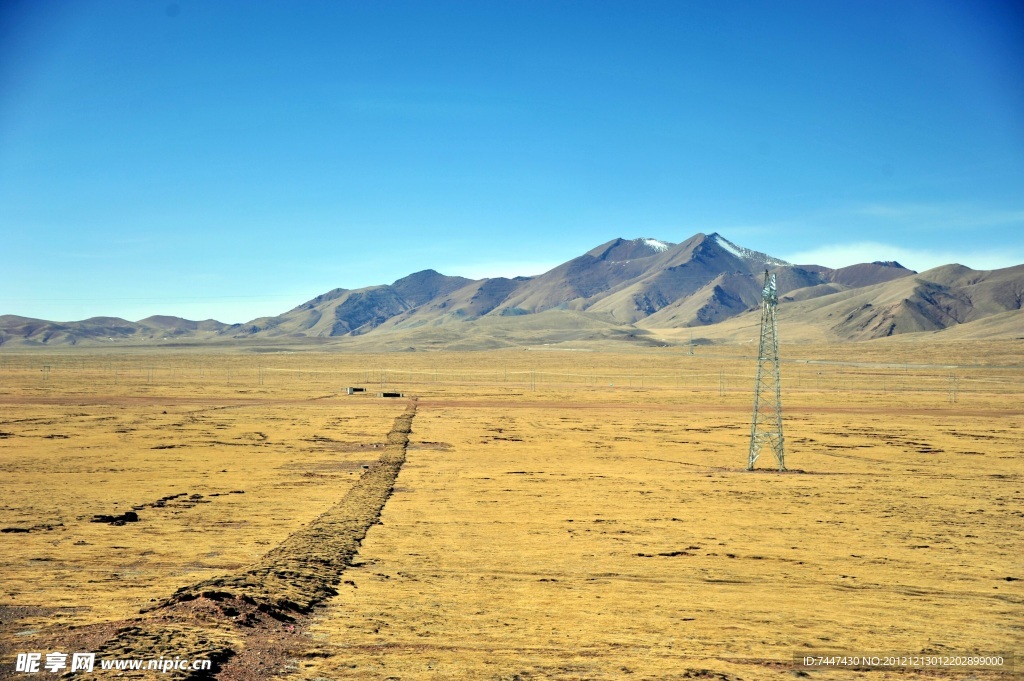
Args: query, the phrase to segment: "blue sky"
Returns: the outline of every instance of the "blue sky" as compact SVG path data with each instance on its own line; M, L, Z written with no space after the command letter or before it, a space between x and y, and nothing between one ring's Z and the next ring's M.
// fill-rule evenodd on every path
M697 232L719 232L736 243L791 260L835 266L893 258L918 271L952 261L983 270L1024 263L1024 7L1021 3L917 1L709 2L488 2L181 2L7 0L0 3L0 233L4 267L0 312L65 321L103 314L135 319L158 313L235 322L278 313L332 288L382 284L423 268L475 277L539 273L616 236L680 241Z

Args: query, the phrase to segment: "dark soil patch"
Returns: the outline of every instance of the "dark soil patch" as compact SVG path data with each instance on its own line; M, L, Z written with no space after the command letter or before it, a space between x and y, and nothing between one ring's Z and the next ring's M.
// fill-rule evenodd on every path
M119 515L98 514L93 516L90 522L99 523L107 523L116 526L122 526L130 522L139 522L139 515L133 511L129 511Z

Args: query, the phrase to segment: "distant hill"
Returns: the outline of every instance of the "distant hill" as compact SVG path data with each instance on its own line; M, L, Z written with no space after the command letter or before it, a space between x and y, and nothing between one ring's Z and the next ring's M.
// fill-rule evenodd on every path
M738 245L714 233L695 235L678 244L646 238L611 240L538 276L474 280L423 270L386 285L328 291L286 312L235 325L157 316L135 322L103 317L74 322L51 322L12 316L0 317L0 345L44 345L121 342L147 344L184 343L337 342L384 349L494 347L593 340L658 343L678 337L678 329L700 329L701 337L741 338L757 317L764 271L769 270L777 275L780 298L779 319L801 332L788 337L836 340L863 340L899 334L943 331L983 323L989 334L1024 336L1020 313L1024 289L1024 266L979 272L953 264L918 274L894 262L872 262L836 269L815 265L796 265Z
M831 292L825 295L804 295L811 289L799 289L781 297L778 309L780 336L796 341L861 341L907 334L942 334L948 338L1024 338L1024 265L989 271L973 270L960 265L945 265L925 272L866 286ZM750 310L711 328L702 330L702 335L717 340L740 342L753 340L757 334L759 311Z
M66 345L91 344L113 341L162 342L180 338L197 339L212 339L231 327L215 320L193 321L171 316L154 316L135 322L113 317L96 317L74 322L55 322L4 314L0 319L0 346L9 344L28 345Z
M849 292L844 298L831 303L821 297L804 312L806 319L820 318L824 311L834 319L841 313L842 319L830 327L838 338L855 340L877 338L904 333L941 331L949 328L972 323L1000 313L1020 310L1024 292L1024 265L992 271L976 271L960 265L946 265L925 272L919 275Z

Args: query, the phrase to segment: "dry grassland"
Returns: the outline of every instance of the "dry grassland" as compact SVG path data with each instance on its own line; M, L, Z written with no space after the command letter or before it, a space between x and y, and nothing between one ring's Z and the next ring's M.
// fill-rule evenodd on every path
M0 654L0 677L12 674L13 654L64 641L100 647L135 618L192 584L246 584L224 576L249 574L301 537L382 461L389 434L409 402L374 396L382 387L417 397L410 441L391 496L329 598L290 621L263 616L260 626L278 636L265 666L244 652L262 650L242 622L205 623L250 673L227 669L221 678L368 679L728 679L851 678L853 671L795 670L792 656L819 650L859 654L1023 654L1024 590L1020 550L1024 520L1024 379L1020 342L947 344L901 343L784 347L783 393L789 474L745 471L754 365L750 346L639 350L632 353L540 351L366 355L318 353L83 352L0 354ZM962 672L875 672L869 678L966 678ZM92 522L97 515L119 516L137 512L138 522ZM138 658L182 653L165 649L138 651ZM367 386L367 395L344 395L347 385Z

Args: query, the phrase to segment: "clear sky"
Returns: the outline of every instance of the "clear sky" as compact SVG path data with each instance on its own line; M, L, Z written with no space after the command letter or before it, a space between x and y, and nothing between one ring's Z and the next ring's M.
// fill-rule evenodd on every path
M1024 5L1019 2L881 0L785 2L587 1L290 1L0 0L0 312L61 321L106 314L134 320L157 313L234 322L279 313L328 290L387 283L422 268L474 277L536 274L617 236L680 241L696 233L716 231L736 243L793 261L835 266L893 258L918 271L952 261L983 270L1024 263Z

